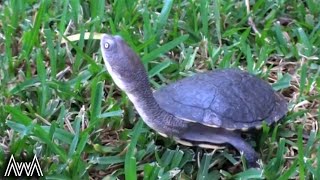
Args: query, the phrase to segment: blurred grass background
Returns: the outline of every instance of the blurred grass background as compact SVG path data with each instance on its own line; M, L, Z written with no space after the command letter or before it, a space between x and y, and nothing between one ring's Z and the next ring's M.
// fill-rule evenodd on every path
M199 1L185 0L143 1L121 0L116 1L92 0L67 0L63 1L47 0L5 0L0 2L0 170L4 169L6 161L10 154L14 154L18 160L36 154L40 159L41 166L47 179L172 179L320 179L319 121L320 117L319 95L320 87L320 65L319 56L320 36L320 9L317 0L254 0L237 1L229 0ZM140 56L147 69L153 89L157 89L162 86L198 72L221 68L236 67L250 72L272 83L273 87L284 95L289 103L289 113L280 123L270 127L264 126L262 131L247 139L261 155L263 162L261 169L248 169L241 163L243 159L234 149L210 150L179 145L168 139L162 138L143 124L126 95L117 88L104 67L99 48L98 33L120 34Z

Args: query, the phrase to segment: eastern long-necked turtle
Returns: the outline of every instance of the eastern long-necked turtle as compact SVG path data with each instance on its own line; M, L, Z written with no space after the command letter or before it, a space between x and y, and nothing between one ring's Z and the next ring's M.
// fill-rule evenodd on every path
M281 95L274 91L270 85L264 81L246 72L234 69L216 70L197 74L183 79L164 87L153 93L151 90L146 71L139 57L127 44L120 36L113 36L104 34L101 39L101 49L104 61L108 71L118 87L125 91L131 101L146 124L163 136L168 136L185 145L197 145L203 147L210 147L213 145L230 144L239 151L242 152L251 166L255 166L259 156L251 146L246 141L241 138L240 133L249 129L262 127L263 120L269 125L277 121L287 113L287 104L285 100Z

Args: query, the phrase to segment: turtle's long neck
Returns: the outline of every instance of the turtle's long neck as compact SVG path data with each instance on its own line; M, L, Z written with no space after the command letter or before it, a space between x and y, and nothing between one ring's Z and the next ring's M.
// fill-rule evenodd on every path
M161 134L165 134L171 136L177 133L179 133L181 128L186 128L187 124L182 122L181 120L174 117L173 115L162 109L154 97L154 96L149 83L147 74L143 66L143 65L137 67L135 73L129 73L127 74L123 73L127 81L125 81L120 78L113 72L110 66L108 70L112 76L115 82L122 90L126 92L130 100L134 105L139 114L144 121L147 125Z
M186 129L188 125L184 122L163 109L159 105L154 97L152 92L148 80L142 84L140 83L139 89L136 89L127 93L129 98L134 105L139 114L146 124L150 127L155 130L163 136L175 136L181 133Z
M139 114L146 123L146 124L152 128L155 128L155 126L159 126L161 122L161 117L167 114L158 104L155 99L152 92L148 81L147 78L143 78L138 82L139 86L133 90L129 92L126 92L129 98L134 105Z

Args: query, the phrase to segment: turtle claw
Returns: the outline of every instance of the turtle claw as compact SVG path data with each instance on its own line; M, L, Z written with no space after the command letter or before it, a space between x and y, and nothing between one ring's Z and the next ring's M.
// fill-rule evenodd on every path
M248 161L247 164L248 164L248 168L260 168L260 166L258 162L259 161L250 161L252 162Z
M247 162L248 168L260 168L260 164L259 163L260 159L259 154L254 151L252 152L253 151L245 153L241 152L241 154L244 154L244 158L245 156Z

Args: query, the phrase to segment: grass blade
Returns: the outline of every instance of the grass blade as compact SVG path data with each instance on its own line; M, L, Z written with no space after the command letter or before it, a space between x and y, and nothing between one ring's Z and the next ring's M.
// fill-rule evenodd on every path
M144 56L143 56L142 60L144 64L147 64L148 62L153 60L158 57L162 54L167 52L175 47L179 44L183 42L188 39L189 36L187 35L183 35L179 37L156 49L152 51Z
M136 168L137 170L136 163L135 152L135 148L137 144L139 136L140 136L143 124L143 120L139 120L135 126L132 133L131 141L129 145L128 150L125 157L125 168L124 166L125 172L125 179L130 180L135 180L137 179Z
M263 175L263 171L260 169L253 168L249 169L243 172L237 174L234 178L237 179L264 179Z
M33 27L31 30L32 31L27 31L24 35L25 38L23 46L24 57L28 59L28 57L30 54L34 45L36 45L37 41L39 41L39 36L40 28L42 21L43 16L44 18L44 12L45 12L47 7L46 6L47 2L43 0L42 0L40 4L40 6L38 12L37 12Z
M44 31L46 38L47 48L49 52L50 60L51 77L54 79L56 78L57 70L57 54L55 50L55 48L53 44L53 35L52 31L51 31L47 29Z
M291 76L287 73L283 75L278 81L273 84L272 85L273 89L276 91L277 91L290 87L291 83Z
M198 174L197 176L197 180L206 180L207 176L208 178L209 166L211 162L212 156L212 154L206 154L208 153L204 154L201 160L201 161Z
M156 32L158 39L159 40L161 36L161 35L164 31L164 28L168 21L168 17L171 10L173 4L173 0L165 0L164 3L163 7L158 18L156 22L156 26L154 26L154 32Z
M161 71L165 69L173 63L169 60L165 60L167 61L164 61L154 67L148 72L149 78L150 78L156 75L161 72Z
M95 72L99 72L101 71L101 67L98 66L92 58L85 53L83 52L81 48L77 46L65 36L61 34L62 37L76 50L79 55L83 58L91 65L93 69L91 69Z
M47 145L52 149L52 151L59 155L62 160L62 161L66 162L67 158L66 154L53 142L51 140L48 133L38 125L34 125L33 132L38 138L39 138ZM32 120L27 116L24 114L19 110L13 107L7 106L4 109L12 115L14 119L25 126L29 126L32 124Z
M298 143L297 141L298 151L299 167L299 178L300 180L304 180L305 178L305 168L304 155L304 151L302 139L303 134L302 133L303 129L301 125L300 125L298 129Z
M125 161L123 157L115 156L108 156L106 157L93 157L88 161L92 164L108 165L118 164L119 163L123 163Z
M202 32L204 36L208 39L209 37L208 31L209 27L209 19L208 14L209 16L208 12L209 8L208 7L209 1L205 0L201 0L200 5L200 13L202 25ZM220 7L216 7L214 8L218 8ZM220 36L221 38L221 35Z
M293 163L292 165L286 172L282 173L282 174L279 178L279 180L285 180L292 179L290 178L292 174L296 171L297 171L297 166L299 161L297 158Z
M121 110L117 110L119 111L112 111L100 114L98 117L99 118L105 118L118 116L122 116L123 115L123 111Z
M91 112L90 117L90 123L91 121L94 125L95 123L95 122L99 120L99 117L101 113L101 105L103 97L103 89L104 83L102 82L98 82L98 78L97 78L93 81L92 85L92 89L91 96L92 97L91 101L90 112Z
M305 32L302 28L298 28L299 38L300 41L304 46L305 51L303 51L304 55L309 56L313 55L312 54L313 49L311 43L309 41L308 37Z
M41 51L39 50L37 53L37 70L38 76L40 80L41 84L41 89L39 93L40 110L41 116L45 116L46 105L47 103L47 99L50 98L49 95L48 87L46 81L46 71Z
M221 30L221 22L220 7L220 0L216 0L212 2L214 2L214 16L216 21L215 22L215 28L218 40L220 47L222 46Z

